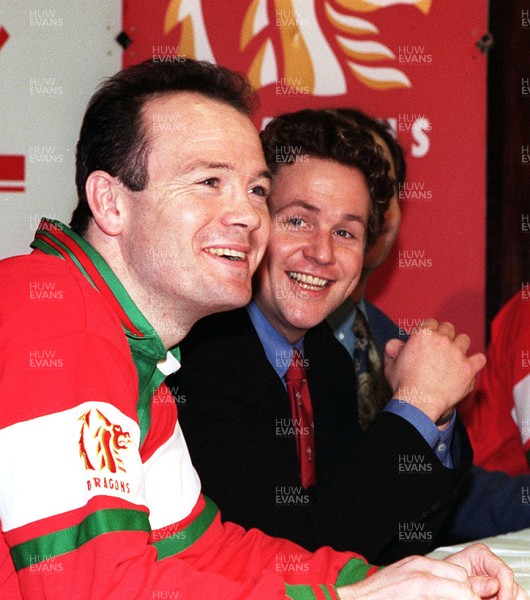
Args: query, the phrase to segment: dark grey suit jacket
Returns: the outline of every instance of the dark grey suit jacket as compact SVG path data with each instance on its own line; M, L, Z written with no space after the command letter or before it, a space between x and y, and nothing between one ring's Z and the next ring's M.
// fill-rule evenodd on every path
M288 538L311 550L324 545L361 552L369 561L382 564L410 554L428 552L471 459L467 435L459 433L454 448L462 468L451 470L444 468L418 432L399 416L383 413L366 433L361 434L357 425L354 370L349 356L325 323L309 331L303 344L314 414L317 484L304 491L299 484L299 471L288 396L283 384L268 361L256 332L245 310L210 316L199 322L181 345L182 369L166 381L179 400L179 417L193 462L201 478L204 492L218 504L224 519L237 522L247 528L256 527L271 535ZM407 468L411 463L426 466L418 470Z
M441 528L437 543L446 545L476 540L530 527L530 505L522 503L523 490L530 488L530 476L526 475L511 477L503 472L489 472L479 466L473 466L462 485L447 519ZM387 315L370 302L364 302L373 337L380 352L384 353L384 347L389 339L398 337L404 341L407 337Z

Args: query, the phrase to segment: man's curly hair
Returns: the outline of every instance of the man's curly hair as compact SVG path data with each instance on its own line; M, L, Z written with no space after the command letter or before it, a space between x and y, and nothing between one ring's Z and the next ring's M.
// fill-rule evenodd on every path
M383 222L383 216L394 193L395 183L389 173L390 165L369 131L342 116L334 110L320 109L306 109L293 113L282 114L269 122L260 135L267 165L273 174L282 166L288 167L308 156L334 161L340 164L357 168L363 174L367 184L371 201L370 213L367 230L367 246L375 239Z

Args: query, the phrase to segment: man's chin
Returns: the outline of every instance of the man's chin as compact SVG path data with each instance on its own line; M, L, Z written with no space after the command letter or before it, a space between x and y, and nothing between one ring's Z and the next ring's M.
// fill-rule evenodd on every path
M294 315L288 319L290 326L297 330L306 331L315 327L324 321L326 317L324 313L316 315Z
M252 296L252 292L250 284L247 289L237 293L233 293L226 297L221 300L220 305L216 307L212 306L211 312L225 312L230 310L234 310L245 306L249 304L251 300Z

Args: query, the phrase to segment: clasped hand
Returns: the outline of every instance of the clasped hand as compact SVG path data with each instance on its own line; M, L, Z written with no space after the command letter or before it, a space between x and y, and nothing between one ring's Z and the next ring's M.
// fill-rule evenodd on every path
M456 404L472 389L475 376L486 364L485 354L477 353L467 357L471 339L465 334L457 334L453 325L448 322L439 323L434 319L426 319L418 330L405 342L395 339L389 341L385 348L385 374L392 389L394 398L412 404L422 411L434 422L451 412Z

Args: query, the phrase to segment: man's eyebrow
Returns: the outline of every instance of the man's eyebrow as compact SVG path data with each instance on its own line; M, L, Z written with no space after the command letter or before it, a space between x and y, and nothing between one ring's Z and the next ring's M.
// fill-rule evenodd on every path
M366 224L366 219L364 218L360 215L352 214L353 213L348 213L344 215L344 219L351 222L359 222L363 224Z
M261 171L253 177L254 180L261 179L267 179L270 183L272 180L272 173L267 169Z
M316 206L305 201L300 199L296 199L284 205L278 212L282 212L290 208L297 207L302 208L314 213L320 213L321 209ZM352 222L359 222L366 226L366 219L362 215L351 213L347 213L340 217L347 221Z
M217 162L200 160L192 163L185 167L182 174L189 174L200 169L219 169L232 172L237 170L234 164L223 162ZM270 181L272 180L272 173L267 169L265 169L252 176L253 180L264 178Z
M309 211L317 213L321 212L319 208L303 200L299 199L295 199L281 207L278 211L283 211L290 208L294 207L303 208Z
M217 169L221 169L233 171L234 167L230 163L222 162L216 162L204 160L198 160L191 163L183 168L183 174L188 174L196 170L206 168Z

